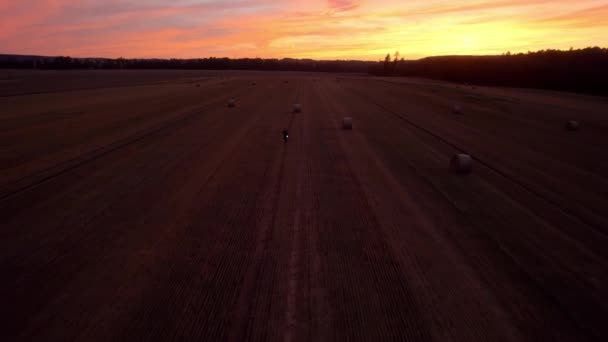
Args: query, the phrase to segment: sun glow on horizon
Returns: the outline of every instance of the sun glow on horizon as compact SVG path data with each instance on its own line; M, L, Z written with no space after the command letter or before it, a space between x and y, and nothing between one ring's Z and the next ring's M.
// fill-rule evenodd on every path
M564 49L607 45L608 17L608 2L593 0L568 1L530 0L515 0L508 2L497 0L466 0L457 3L445 0L413 1L381 0L339 0L289 1L251 0L229 1L156 0L144 3L132 0L45 1L39 0L12 1L0 0L0 53L67 55L78 57L121 57L136 58L159 57L193 58L206 56L378 60L388 53L400 51L402 57L409 59L435 55L498 54L508 51L517 52L550 48Z

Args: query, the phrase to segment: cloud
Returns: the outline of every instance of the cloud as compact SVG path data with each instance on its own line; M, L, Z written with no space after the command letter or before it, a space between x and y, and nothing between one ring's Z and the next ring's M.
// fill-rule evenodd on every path
M555 27L570 28L608 28L608 5L601 5L571 12L566 14L544 18L535 23L542 26L551 25Z
M115 57L199 57L214 56L245 57L250 56L275 57L350 58L376 59L397 49L407 58L441 54L493 53L497 52L534 50L538 48L569 46L604 45L608 14L608 5L598 0L566 0L558 2L547 0L463 0L457 3L445 0L408 1L398 0L293 0L289 1L261 0L45 0L10 1L0 0L0 48L6 53Z
M328 7L331 13L332 12L343 12L355 9L355 8L359 7L361 1L357 0L327 0Z
M462 12L499 10L510 7L535 6L554 3L554 0L511 0L509 1L479 1L466 3L462 2L456 5L433 5L413 11L414 14L425 14L429 15L446 14Z

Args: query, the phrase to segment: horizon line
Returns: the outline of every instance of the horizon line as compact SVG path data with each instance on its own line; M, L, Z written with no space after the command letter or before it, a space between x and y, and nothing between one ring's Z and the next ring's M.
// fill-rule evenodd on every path
M376 59L342 59L336 58L332 59L326 58L294 57L239 57L217 56L210 55L205 57L189 57L185 58L171 57L126 57L122 56L116 57L93 57L89 56L85 57L66 54L57 55L35 54L9 53L0 53L0 55L9 56L22 56L48 58L68 57L78 59L105 59L114 60L118 59L137 60L188 60L207 59L212 58L238 60L244 59L281 60L301 60L324 61L341 61L364 62L374 62L383 61L386 55L390 55L393 59L394 53L399 51L392 51ZM589 49L608 49L608 47L596 46L589 46L584 48L572 48L566 49L556 48L552 48L537 50L516 51L508 50L500 54L457 54L435 55L430 55L414 59L402 58L406 61L412 61L421 60L426 58L445 57L485 57L502 56L508 53L515 55L520 54L535 53L543 51L559 51L563 52L574 51Z

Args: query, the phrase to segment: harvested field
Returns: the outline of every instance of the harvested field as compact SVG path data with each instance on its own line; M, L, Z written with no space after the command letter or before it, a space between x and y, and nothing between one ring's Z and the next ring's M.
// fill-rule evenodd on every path
M2 298L0 340L9 341L203 340L218 341L608 341L608 170L608 99L547 91L480 87L471 88L435 81L341 75L290 73L109 71L43 72L2 71L0 91L0 294ZM450 172L450 159L458 152L472 155L474 166L470 175ZM579 131L569 133L563 125L571 119L581 123ZM352 117L357 129L342 130L344 117ZM461 116L451 113L455 102L465 109ZM290 141L284 143L280 132L288 128ZM306 110L296 115L292 104L301 104ZM226 107L231 98L239 99L236 108Z

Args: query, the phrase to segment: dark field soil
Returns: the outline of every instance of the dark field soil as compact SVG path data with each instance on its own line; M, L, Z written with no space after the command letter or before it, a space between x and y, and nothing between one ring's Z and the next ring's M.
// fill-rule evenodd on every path
M608 99L557 92L462 86L434 81L288 73L119 71L37 72L4 71L0 75L0 331L1 341L170 341L607 341L608 333ZM462 151L474 156L473 172L465 176L449 172L450 157ZM571 133L563 127L571 119L580 121L580 130ZM353 117L353 131L341 130L342 118ZM289 129L289 142L283 144L282 129ZM293 103L302 103L302 113L292 112ZM455 104L462 106L461 115L451 113ZM236 108L226 106L229 98L236 98Z

